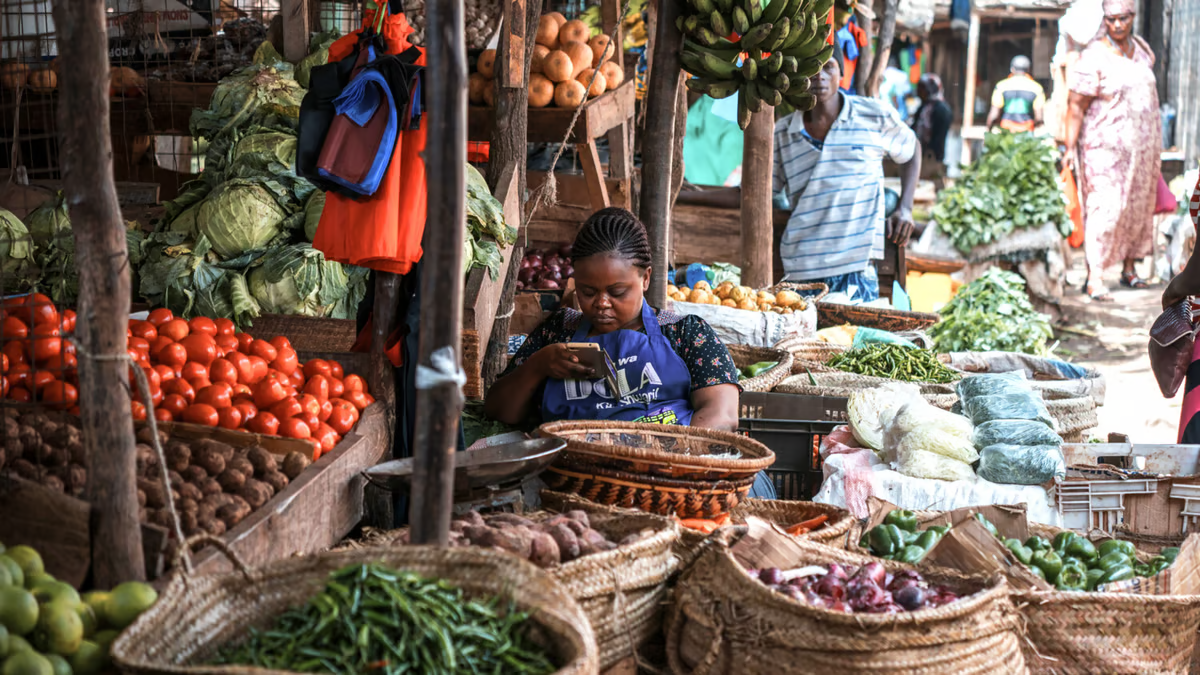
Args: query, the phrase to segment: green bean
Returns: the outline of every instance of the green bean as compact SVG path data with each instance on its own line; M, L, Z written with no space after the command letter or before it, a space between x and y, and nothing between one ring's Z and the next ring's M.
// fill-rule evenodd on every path
M829 366L845 372L909 382L950 383L960 378L959 374L942 364L933 353L928 350L892 344L874 344L835 355L828 363Z

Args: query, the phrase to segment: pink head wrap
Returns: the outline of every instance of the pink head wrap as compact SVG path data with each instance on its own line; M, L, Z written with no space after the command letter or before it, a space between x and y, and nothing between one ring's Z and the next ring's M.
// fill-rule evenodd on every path
M1117 16L1125 14L1135 14L1137 6L1135 0L1103 0L1102 5L1104 16Z

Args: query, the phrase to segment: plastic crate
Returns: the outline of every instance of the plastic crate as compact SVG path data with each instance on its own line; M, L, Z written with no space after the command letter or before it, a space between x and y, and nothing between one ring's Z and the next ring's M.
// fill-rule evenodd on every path
M842 423L834 421L815 421L741 418L740 431L770 448L776 455L775 463L766 472L772 481L778 498L786 500L809 500L819 489L823 479L822 463L818 452L823 437Z
M1157 491L1158 479L1108 480L1070 479L1056 485L1055 490L1056 507L1063 518L1063 525L1069 529L1087 531L1098 529L1108 532L1115 532L1117 525L1124 521L1125 495L1154 495Z

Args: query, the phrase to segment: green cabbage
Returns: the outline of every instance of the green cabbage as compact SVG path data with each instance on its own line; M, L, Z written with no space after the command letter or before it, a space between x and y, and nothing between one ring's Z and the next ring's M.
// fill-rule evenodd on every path
M71 225L67 206L63 193L59 192L55 198L39 207L26 217L26 225L37 247L44 249L52 246L67 249L73 249L74 242L71 233Z
M0 281L5 292L12 290L22 290L30 285L32 281L34 247L26 227L16 216L0 206Z
M297 129L300 104L305 92L304 88L295 80L289 66L275 62L271 65L255 63L223 79L214 90L208 110L195 110L191 115L190 126L192 135L213 140L219 136L243 128L254 126L279 127Z
M197 232L208 238L214 251L223 258L231 258L262 249L280 233L286 214L268 191L255 181L236 179L224 183L210 194L201 205L196 218Z
M358 305L365 296L366 270L324 260L324 255L306 242L277 248L265 255L260 266L249 273L249 291L265 312L320 317L351 318L356 314Z
M248 291L245 276L238 270L225 267L216 258L206 237L202 236L194 243L178 233L165 232L151 235L145 240L145 261L140 270L140 293L151 305L167 307L177 315L186 318L197 316L232 319L240 328L249 325L251 319L260 315L258 304Z
M326 196L323 191L317 190L312 193L307 202L305 208L305 222L304 227L306 239L310 242L314 240L321 217L325 203Z

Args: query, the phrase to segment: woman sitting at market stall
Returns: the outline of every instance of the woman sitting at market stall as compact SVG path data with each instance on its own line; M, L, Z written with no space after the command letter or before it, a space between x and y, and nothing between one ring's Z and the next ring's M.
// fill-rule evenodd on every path
M484 406L489 417L516 426L535 416L544 422L565 419L613 420L678 424L724 430L737 429L739 396L738 371L733 360L711 327L701 318L652 309L643 296L650 284L651 254L646 230L633 214L621 208L605 208L592 215L581 228L571 249L579 310L564 308L551 316L529 335L500 379L489 389ZM597 343L611 359L624 392L615 397L601 374L584 365L567 344L583 342ZM774 496L768 481L761 475L750 495Z

